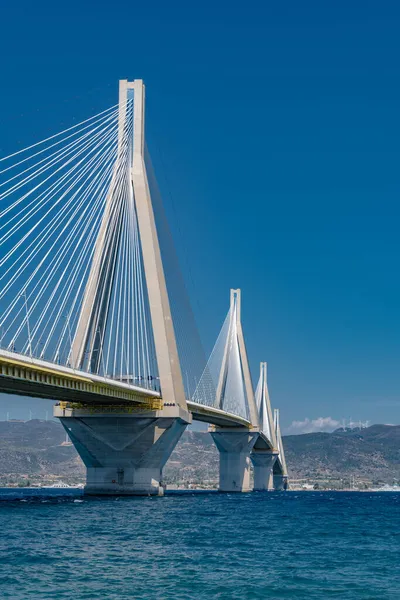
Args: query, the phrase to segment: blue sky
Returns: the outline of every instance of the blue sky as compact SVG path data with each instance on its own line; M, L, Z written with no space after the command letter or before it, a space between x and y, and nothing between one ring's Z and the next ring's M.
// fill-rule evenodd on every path
M205 346L210 351L228 307L230 286L242 288L243 322L254 379L261 359L269 362L269 384L273 404L281 408L283 425L308 418L350 418L398 424L400 413L400 378L398 366L400 351L399 215L400 167L400 61L400 8L397 2L255 2L133 2L33 3L3 0L0 27L1 82L0 109L0 155L5 155L117 103L117 79L143 77L147 87L147 136L162 191L174 201L176 221L171 225ZM27 415L30 403L11 397L0 402L0 417ZM38 401L33 409L37 416L44 416L47 404Z

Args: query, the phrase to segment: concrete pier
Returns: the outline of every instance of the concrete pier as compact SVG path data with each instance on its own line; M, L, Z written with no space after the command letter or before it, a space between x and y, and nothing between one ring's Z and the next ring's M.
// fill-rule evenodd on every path
M278 456L278 452L268 451L269 450L262 451L253 449L253 451L250 456L253 465L254 475L254 491L270 491L274 489L273 474L273 468Z
M163 495L162 478L162 470L190 420L184 417L171 417L159 415L111 414L81 410L63 410L55 406L55 416L59 417L71 440L87 468L87 480L84 493L90 495Z
M287 476L281 475L283 474L278 474L274 473L273 476L273 487L274 491L285 491L287 488Z
M219 492L246 492L251 491L250 480L250 454L258 436L258 432L248 431L241 431L226 429L216 429L211 431L212 436L220 454Z

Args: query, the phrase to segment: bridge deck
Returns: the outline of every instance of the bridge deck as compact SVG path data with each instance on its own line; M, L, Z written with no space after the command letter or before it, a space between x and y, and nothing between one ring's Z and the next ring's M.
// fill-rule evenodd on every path
M160 393L156 391L147 389L62 366L1 349L0 354L0 392L19 395L82 403L115 403L132 402L143 405L147 408L160 409L162 404Z
M239 427L248 429L252 427L251 422L244 418L224 411L216 408L198 404L188 400L188 408L192 414L194 420L200 421L216 425L222 427Z
M162 410L163 402L159 392L135 386L119 381L88 373L5 350L0 349L0 392L17 395L41 398L66 402L97 405L102 404L120 405L133 403L145 410ZM188 400L188 408L192 413L195 420L201 421L223 427L238 427L251 428L251 423L242 417L211 407L200 405Z

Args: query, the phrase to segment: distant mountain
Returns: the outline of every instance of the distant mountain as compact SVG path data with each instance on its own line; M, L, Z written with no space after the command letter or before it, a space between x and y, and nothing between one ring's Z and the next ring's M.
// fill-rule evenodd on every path
M46 421L32 420L26 422L18 421L0 422L0 484L15 479L9 475L25 476L34 480L44 478L48 475L60 475L74 481L82 480L85 471L80 459L72 445L65 445L66 435L60 423L53 421Z
M287 463L291 475L300 478L330 477L339 478L352 475L376 481L381 481L391 483L395 479L400 479L400 426L374 425L368 428L352 430L338 430L332 433L315 433L287 436L283 439Z
M392 483L394 479L400 479L400 426L375 425L366 429L347 431L339 430L332 433L314 433L284 437L284 444L290 477L311 479L326 478L338 479L353 476L379 482ZM33 481L47 479L52 474L72 483L84 480L85 470L73 446L65 444L65 433L59 422L31 420L26 422L10 421L0 423L0 486L10 481L28 477ZM170 458L164 471L164 480L171 482L194 482L218 479L218 454L210 434L204 432L186 431Z

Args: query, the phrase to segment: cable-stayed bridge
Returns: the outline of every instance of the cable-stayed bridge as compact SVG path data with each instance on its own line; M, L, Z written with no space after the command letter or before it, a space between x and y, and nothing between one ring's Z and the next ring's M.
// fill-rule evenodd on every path
M229 311L210 357L206 360L190 306L145 141L144 119L145 89L142 80L121 81L118 104L86 120L0 160L0 392L56 400L54 414L59 417L87 468L87 494L162 494L162 468L191 419L207 422L220 453L220 491L246 491L250 489L250 461L254 466L254 489L286 489L287 473L277 412L273 418L267 387L265 362L261 364L260 379L254 395L241 322L241 290L231 290Z

